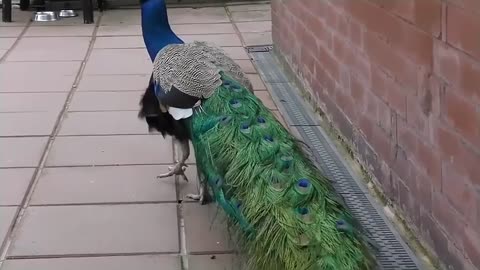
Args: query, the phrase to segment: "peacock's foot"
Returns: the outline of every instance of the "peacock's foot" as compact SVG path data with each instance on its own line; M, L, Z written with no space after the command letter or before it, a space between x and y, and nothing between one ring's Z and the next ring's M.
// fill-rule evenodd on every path
M188 182L188 179L186 175L185 174L186 167L188 167L188 165L182 162L178 162L174 165L169 167L169 172L157 176L157 180L158 179L164 178L176 175L182 176L183 179L187 182Z
M211 198L209 193L208 190L204 190L203 188L200 188L200 190L199 194L188 194L187 193L186 198L191 199L197 201L199 201L202 206L211 202Z

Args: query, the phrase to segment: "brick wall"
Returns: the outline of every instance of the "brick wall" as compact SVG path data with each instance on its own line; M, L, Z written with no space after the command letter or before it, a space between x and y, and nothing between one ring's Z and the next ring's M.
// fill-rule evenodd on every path
M480 0L272 0L273 36L275 45L304 82L316 101L339 130L352 144L362 162L368 167L387 196L404 214L418 235L450 269L480 269Z

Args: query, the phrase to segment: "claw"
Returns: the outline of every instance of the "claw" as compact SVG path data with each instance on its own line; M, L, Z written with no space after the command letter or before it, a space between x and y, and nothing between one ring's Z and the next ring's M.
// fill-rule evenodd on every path
M175 165L171 166L169 166L169 172L157 176L157 180L158 179L169 177L175 175L180 175L182 176L184 180L188 182L188 179L186 175L185 174L186 167L188 167L188 165L183 163L176 163Z
M197 201L202 205L204 205L210 202L211 200L208 191L201 187L200 190L199 194L188 194L187 193L186 198L191 199Z

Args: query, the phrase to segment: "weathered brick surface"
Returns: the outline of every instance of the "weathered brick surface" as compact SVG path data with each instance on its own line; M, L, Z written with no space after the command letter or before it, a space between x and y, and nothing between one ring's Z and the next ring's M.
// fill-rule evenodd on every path
M387 195L405 215L420 237L450 269L480 269L480 37L480 0L323 0L311 1L289 0L272 0L273 37L275 45L302 79L320 106L338 129L356 148L357 154L374 176Z

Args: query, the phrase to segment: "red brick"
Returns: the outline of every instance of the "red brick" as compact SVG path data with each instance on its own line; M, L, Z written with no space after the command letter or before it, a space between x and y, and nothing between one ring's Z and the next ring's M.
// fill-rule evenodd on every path
M418 67L409 61L390 46L374 34L367 32L364 36L366 54L369 56L370 60L377 64L387 71L391 77L393 77L404 86L416 89L418 85L417 71Z
M441 180L441 162L439 154L436 151L431 145L427 145L416 133L415 130L408 127L404 120L397 119L397 134L398 144L403 148L412 156L412 160L414 160L415 167L417 168L428 176L437 181Z
M447 39L448 43L475 57L478 60L480 60L480 38L472 33L480 33L480 16L477 14L473 14L467 10L457 7L453 5L448 5L447 12Z
M466 217L473 214L476 209L475 205L477 201L476 200L476 192L474 188L470 183L466 176L462 174L456 170L454 164L448 162L443 163L442 178L442 184L443 190L447 198L457 211L464 215Z
M340 34L344 37L348 37L349 33L349 26L350 28L348 17L340 14L339 13L336 17L336 21L335 28L336 32Z
M345 38L338 35L333 35L333 54L338 62L345 64L351 72L363 79L369 80L370 76L370 64L366 57L362 53L352 46L348 39Z
M417 199L420 205L425 209L427 213L431 213L433 205L432 195L434 191L440 191L439 183L440 179L437 181L433 180L429 177L418 171L415 175L415 181L416 185L414 191L414 195Z
M373 65L374 64L371 64L367 56L365 55L360 51L356 49L351 47L352 51L351 57L348 59L347 64L351 71L356 74L359 78L363 80L370 85L371 70Z
M406 111L407 107L406 102L406 95L409 90L398 85L393 79L389 77L382 71L377 68L373 68L371 74L371 78L372 90L392 108L396 111L396 113L406 119Z
M466 139L475 145L480 145L480 115L477 111L476 107L469 101L457 95L458 92L452 89L447 89L446 91L444 100L442 106L442 115L444 119L462 135Z
M352 16L366 27L370 31L378 34L385 38L397 52L409 58L420 65L427 66L431 66L433 55L432 51L433 47L433 40L431 36L419 30L414 26L397 17L390 15L383 9L367 1L358 0L360 1L343 1L346 12L349 12ZM369 47L366 43L364 47Z
M448 234L448 238L451 239L456 246L461 246L461 242L463 237L463 231L465 227L465 222L464 218L461 214L454 210L452 206L444 195L440 193L433 193L433 216L445 230Z
M380 99L377 99L377 123L382 130L390 137L393 135L392 120L392 115L390 107L384 102Z
M398 191L399 193L399 204L401 208L407 215L411 220L415 220L419 215L419 206L415 207L415 198L411 195L413 195L408 186L407 186L402 182L400 182Z
M433 144L435 144L443 155L445 156L444 159L449 160L453 159L453 157L459 155L462 151L462 145L461 141L457 135L453 132L440 121L432 121L432 130Z
M332 6L326 1L308 1L308 9L320 19L323 20L331 13ZM296 2L298 1L294 1L292 2Z
M475 13L480 13L480 2L477 0L448 0L448 2L453 3L465 9Z
M355 101L356 106L359 107L360 111L365 105L366 103L366 93L367 89L365 84L356 76L350 76L350 93Z
M378 125L374 125L372 137L370 143L371 144L375 151L381 159L387 162L389 162L393 159L394 153L394 145L392 141L390 139L389 135L384 132Z
M319 61L315 59L315 78L318 84L323 86L328 92L333 92L335 88L335 81L325 70L323 66Z
M317 58L320 62L326 72L330 74L330 75L334 80L338 82L340 79L340 65L330 52L322 46L319 46L319 54Z
M438 40L435 44L434 72L438 75L454 86L460 91L463 96L476 102L477 104L480 103L480 88L477 86L480 85L480 64L472 60L467 56L461 52L439 41Z
M401 146L397 145L396 145L394 149L394 157L392 161L388 162L388 163L391 167L393 172L394 172L398 175L400 179L406 182L413 177L414 172L413 169L414 167L411 161L409 160L405 151Z
M424 215L421 217L422 221L422 231L426 232L428 239L435 251L437 255L445 266L445 269L456 269L462 270L463 260L462 256L455 256L458 254L458 250L452 245L447 236L451 236L444 232L440 225L433 218L428 215Z
M431 145L426 144L424 140L418 139L417 144L417 149L415 153L415 158L417 167L418 167L430 177L438 181L441 179L441 160L438 153L436 149Z
M337 106L339 107L352 123L358 122L357 121L357 114L355 104L355 102L351 95L346 94L344 91L338 91L338 89L335 93L335 98Z
M441 0L435 0L410 1L400 0L391 0L387 1L381 0L370 0L386 10L414 24L424 31L431 34L436 37L440 36L441 22Z
M407 115L406 117L408 125L416 129L416 133L421 136L428 138L429 134L429 119L427 114L425 114L425 110L422 107L422 99L417 96L407 95ZM426 92L431 93L432 92Z
M463 238L464 248L468 256L474 265L479 266L480 266L480 234L473 229L472 227L469 227L465 229L464 237Z
M315 17L316 21L316 23L312 26L312 29L310 29L314 34L317 40L319 45L323 45L325 48L332 49L333 39L333 35L331 29L322 21L317 17Z
M417 141L418 139L413 130L409 127L405 121L401 119L397 119L397 136L398 144L408 153L412 155L415 155L417 146Z
M333 34L333 46L332 51L337 61L344 63L345 63L351 58L352 54L352 50L350 47L350 45L344 38L337 34Z
M363 49L363 34L364 30L361 24L353 20L350 20L349 25L349 33L348 35L349 39L354 46L361 50Z

